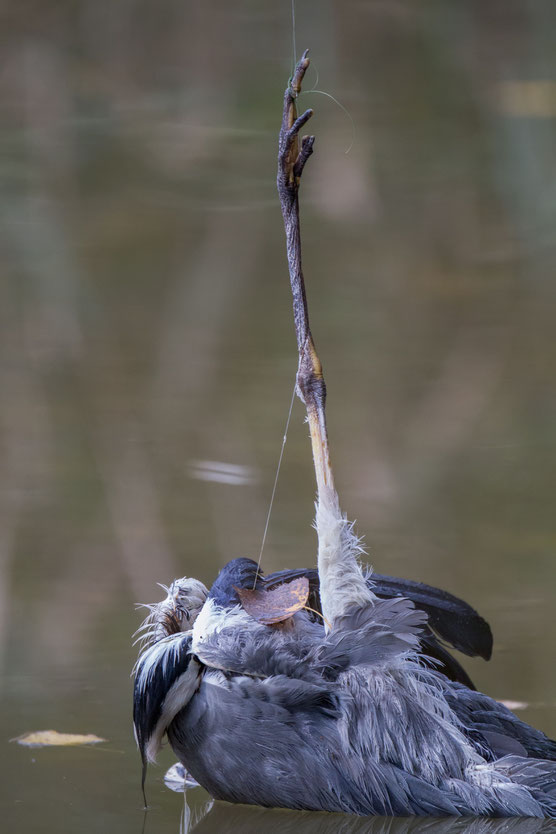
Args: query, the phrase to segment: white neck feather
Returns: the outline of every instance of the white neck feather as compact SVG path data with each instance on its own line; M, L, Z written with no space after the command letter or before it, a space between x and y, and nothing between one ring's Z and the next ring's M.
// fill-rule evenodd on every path
M326 622L333 628L335 620L345 615L351 609L371 603L377 598L368 587L359 563L358 558L364 551L359 540L353 531L353 526L341 511L337 494L334 488L324 487L319 490L319 496L316 507L316 516L315 525L318 537L318 566L322 612Z

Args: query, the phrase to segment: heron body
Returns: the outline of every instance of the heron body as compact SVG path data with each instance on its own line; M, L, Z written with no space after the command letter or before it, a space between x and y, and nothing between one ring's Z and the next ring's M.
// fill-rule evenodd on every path
M515 717L506 707L433 669L436 661L422 653L428 630L427 614L404 597L381 598L373 591L373 600L337 618L330 634L304 610L280 626L260 626L241 608L235 588L251 588L257 575L255 563L242 558L229 563L217 578L190 630L177 632L150 644L138 661L135 691L135 725L141 751L151 760L165 732L175 753L194 778L216 798L236 802L301 809L340 811L364 815L425 815L556 816L556 744Z

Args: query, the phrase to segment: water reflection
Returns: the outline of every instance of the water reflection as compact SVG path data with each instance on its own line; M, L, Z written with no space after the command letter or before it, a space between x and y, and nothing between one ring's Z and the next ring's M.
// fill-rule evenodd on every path
M28 752L7 743L0 764L7 806L5 827L27 831L98 830L100 816L112 830L135 832L140 799L130 715L131 635L140 623L133 604L156 598L157 584L190 574L209 583L225 560L258 553L296 367L281 219L275 193L276 136L284 81L290 69L291 5L277 0L153 3L105 0L3 1L0 88L0 615L0 739L37 729L97 733L121 753L76 750ZM494 660L465 664L482 691L529 705L519 716L556 736L554 632L556 601L556 426L554 313L556 261L555 3L297 0L298 44L310 46L320 82L351 111L357 140L346 157L350 125L326 97L303 99L316 108L317 149L304 185L302 223L313 324L327 376L331 442L343 504L366 538L376 569L443 586L473 603L494 626ZM265 570L314 564L313 475L302 409L296 403L264 557ZM176 796L161 787L157 799L167 830L175 830Z
M339 814L312 812L301 812L279 809L267 809L216 802L205 806L197 806L195 812L185 810L180 827L180 834L259 834L360 834L543 834L547 832L556 832L556 822L548 820L529 819L429 818L410 817L406 818L358 817Z

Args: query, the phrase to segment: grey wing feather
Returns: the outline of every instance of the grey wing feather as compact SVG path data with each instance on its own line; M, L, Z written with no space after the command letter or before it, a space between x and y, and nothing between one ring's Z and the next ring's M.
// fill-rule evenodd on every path
M177 633L162 639L145 649L141 654L134 669L135 677L133 699L133 719L136 738L143 760L154 760L167 725L173 718L176 713L193 696L199 673L199 667L190 654L191 642L191 633Z
M428 616L430 625L437 634L454 648L470 656L480 656L487 660L491 657L493 640L490 626L474 608L463 600L444 590L415 581L373 573L368 574L367 582L379 598L386 599L404 597L410 599L418 609L425 611ZM270 574L261 581L267 587L273 587L281 582L290 581L301 576L306 576L310 584L310 596L308 604L313 608L320 611L319 585L318 572L313 569L291 569Z
M502 704L482 693L470 690L461 684L450 682L445 689L445 699L463 725L467 736L473 741L481 754L491 761L511 753L520 753L517 744L528 757L556 761L556 743L540 731L522 721Z
M337 727L338 713L334 705L337 696L332 688L320 687L321 695L328 703L315 711L316 687L286 678L276 678L265 682L248 678L236 677L216 685L205 678L196 696L167 729L171 744L195 779L217 799L248 804L349 812L358 814L389 815L433 814L438 816L462 813L465 805L455 792L432 786L392 765L379 764L370 758L363 763L360 758L346 756Z
M337 622L334 631L327 635L320 628L310 639L306 631L294 632L279 637L273 626L252 631L227 628L214 632L202 641L202 661L208 666L230 672L264 678L276 675L286 675L292 678L313 681L332 680L349 667L384 664L405 653L419 650L421 633L427 617L407 599L380 600L376 605L357 609Z
M228 679L219 673L210 673L204 679L195 698L178 714L167 731L173 748L195 779L216 798L230 802L313 810L342 811L362 815L414 815L445 816L467 814L500 815L509 809L517 815L539 817L551 809L552 772L547 768L529 770L523 759L509 757L501 766L499 783L487 790L459 779L450 779L434 784L389 762L355 754L351 742L346 743L341 727L343 712L351 729L356 726L350 711L358 707L333 683L317 686L279 676L265 681L239 676Z
M317 665L324 677L333 678L349 667L365 665L383 665L410 651L418 651L420 647L420 638L427 618L424 612L417 610L410 600L399 598L382 600L373 606L367 606L353 611L347 616L336 622L336 629L328 635L316 652Z
M314 670L307 665L308 654L311 648L311 644L293 634L289 639L280 641L277 648L277 634L271 626L265 629L250 631L241 631L234 628L224 628L207 636L203 641L201 654L203 663L209 667L229 672L263 678L279 675L286 675L292 678L312 680L318 679Z

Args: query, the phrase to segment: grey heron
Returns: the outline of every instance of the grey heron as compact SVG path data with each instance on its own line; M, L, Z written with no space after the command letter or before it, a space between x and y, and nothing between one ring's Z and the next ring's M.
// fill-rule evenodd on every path
M326 427L324 378L309 326L300 250L298 191L303 169L313 149L314 137L297 138L312 111L297 116L295 103L309 61L305 52L286 90L280 140L278 185L285 225L299 355L298 392L307 407L317 485L316 517L318 581L310 573L322 619L303 609L273 626L253 619L242 603L242 590L295 579L296 571L265 579L251 559L232 560L223 568L209 591L194 580L179 580L169 589L167 599L152 609L144 628L145 646L135 667L134 726L144 765L153 760L165 734L186 770L217 799L273 807L346 812L359 815L556 817L556 742L518 719L507 708L469 686L434 635L447 630L449 618L435 620L435 610L406 581L383 579L403 589L401 595L381 592L381 579L361 569L361 545L340 507L330 464Z
M152 607L146 626L147 644L139 659L136 672L134 716L138 744L145 761L154 761L164 734L190 774L216 798L261 805L370 814L471 814L527 816L551 816L556 813L556 743L515 717L506 707L433 669L435 660L420 653L419 643L427 629L426 613L406 597L375 596L374 603L343 615L329 634L304 610L278 628L259 625L242 610L236 588L250 588L255 578L261 581L254 561L238 558L224 568L208 593L202 608L182 590L188 581L177 581L164 602ZM269 585L278 580L271 575L265 581Z

